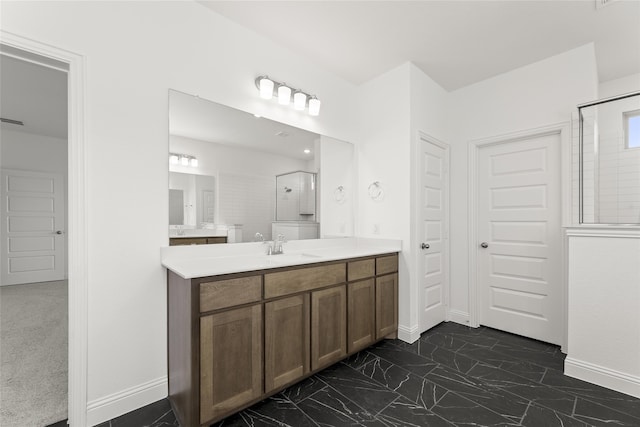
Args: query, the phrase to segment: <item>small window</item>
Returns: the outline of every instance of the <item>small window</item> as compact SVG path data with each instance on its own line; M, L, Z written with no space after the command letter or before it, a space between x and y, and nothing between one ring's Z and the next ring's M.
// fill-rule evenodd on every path
M626 148L640 148L640 110L634 110L636 111L625 112L624 115L625 140L625 144Z

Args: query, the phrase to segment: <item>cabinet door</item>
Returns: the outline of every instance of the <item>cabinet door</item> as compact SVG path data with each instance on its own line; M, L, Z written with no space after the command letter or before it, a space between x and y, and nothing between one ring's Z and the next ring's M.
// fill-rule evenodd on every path
M348 352L350 353L364 348L370 345L375 339L376 335L375 322L375 285L374 278L362 281L354 282L348 284Z
M309 372L310 358L310 330L309 293L266 303L265 308L265 392L267 393L284 385L292 382Z
M241 405L262 396L263 357L262 340L262 304L255 305L201 317L200 325L200 421L203 423L230 412Z
M398 305L398 278L397 273L376 277L376 338L380 339L397 331Z
M315 370L329 365L343 358L346 354L347 347L346 332L346 286L342 285L328 289L312 292L311 301L312 318L311 322L312 348L312 369Z

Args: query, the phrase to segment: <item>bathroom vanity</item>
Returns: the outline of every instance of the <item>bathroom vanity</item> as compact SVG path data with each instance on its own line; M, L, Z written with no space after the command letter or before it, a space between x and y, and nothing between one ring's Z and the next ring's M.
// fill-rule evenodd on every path
M297 250L280 255L264 256L260 244L221 245L164 248L163 263L168 269L168 334L169 398L181 426L208 425L241 410L386 337L396 337L397 329L399 243L388 244L364 239L334 239L288 243ZM224 253L220 246L232 246L238 255ZM252 254L240 254L240 245L252 250Z

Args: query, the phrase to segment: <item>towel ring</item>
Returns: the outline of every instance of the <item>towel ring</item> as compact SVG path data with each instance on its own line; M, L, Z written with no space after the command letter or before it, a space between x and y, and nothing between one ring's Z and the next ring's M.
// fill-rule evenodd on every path
M338 186L334 192L334 197L336 201L338 204L342 204L345 202L346 198L346 192L344 187L342 186Z
M368 193L371 198L375 201L379 201L383 199L384 197L384 191L379 181L376 181L369 185L368 189Z

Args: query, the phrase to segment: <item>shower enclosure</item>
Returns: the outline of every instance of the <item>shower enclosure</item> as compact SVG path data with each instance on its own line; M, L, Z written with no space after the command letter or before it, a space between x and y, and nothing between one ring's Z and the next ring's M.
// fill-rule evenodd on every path
M640 225L640 91L579 106L579 139L577 153L574 153L574 164L578 163L579 222L583 224Z
M311 172L295 171L276 176L276 220L272 225L272 233L274 237L280 234L284 235L287 240L318 238L318 226L316 208L317 180L316 174Z

